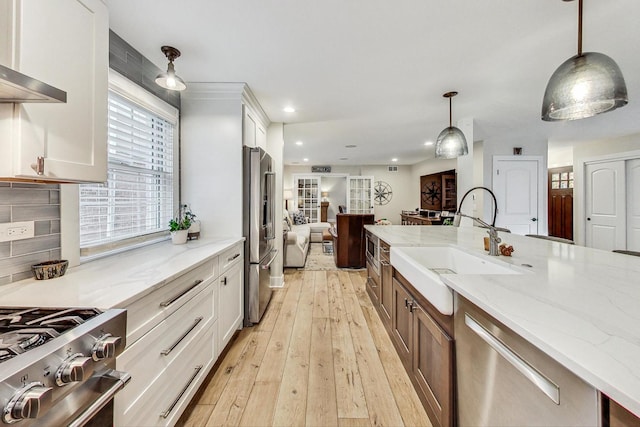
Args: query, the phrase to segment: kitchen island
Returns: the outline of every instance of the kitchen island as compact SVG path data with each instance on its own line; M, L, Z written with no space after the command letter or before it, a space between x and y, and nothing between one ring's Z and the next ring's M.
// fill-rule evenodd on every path
M504 241L516 249L511 257L497 257L500 261L529 272L523 274L481 275L444 274L440 277L450 288L489 314L588 383L640 417L640 285L640 258L504 233L499 233ZM486 230L478 227L380 226L366 226L365 228L391 246L391 265L398 255L392 248L407 246L453 246L477 256L490 258L482 248Z

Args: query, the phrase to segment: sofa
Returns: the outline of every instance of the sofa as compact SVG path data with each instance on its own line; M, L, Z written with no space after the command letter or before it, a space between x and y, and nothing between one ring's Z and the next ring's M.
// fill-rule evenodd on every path
M323 232L330 228L331 224L327 222L320 222L301 224L293 224L290 217L286 214L283 226L284 230L287 230L287 236L284 247L284 267L304 267L311 242L317 242L321 243L323 240Z

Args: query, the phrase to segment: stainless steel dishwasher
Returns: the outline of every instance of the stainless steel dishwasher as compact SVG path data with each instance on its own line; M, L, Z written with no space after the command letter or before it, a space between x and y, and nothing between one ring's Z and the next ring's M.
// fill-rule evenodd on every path
M515 333L462 297L456 294L455 305L456 368L458 397L458 426L598 426L600 422L598 391Z

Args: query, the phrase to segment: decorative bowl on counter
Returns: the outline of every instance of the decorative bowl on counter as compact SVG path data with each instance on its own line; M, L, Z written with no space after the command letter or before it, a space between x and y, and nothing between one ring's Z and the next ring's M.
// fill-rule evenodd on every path
M64 275L68 266L68 260L52 260L33 265L31 267L35 277L38 280L43 280L60 277Z

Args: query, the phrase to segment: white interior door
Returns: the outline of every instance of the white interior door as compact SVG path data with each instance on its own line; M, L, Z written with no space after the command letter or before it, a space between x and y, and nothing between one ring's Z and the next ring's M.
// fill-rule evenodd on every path
M541 160L536 158L528 158L519 159L509 158L507 159L494 159L493 186L497 201L498 209L496 225L507 228L516 234L538 234L539 224L539 171Z
M625 195L625 160L588 164L585 168L585 191L586 237L585 242L587 247L609 250L626 248L626 219L627 213Z
M627 245L626 249L636 251L640 251L640 159L636 159L627 161L626 168L627 192Z

